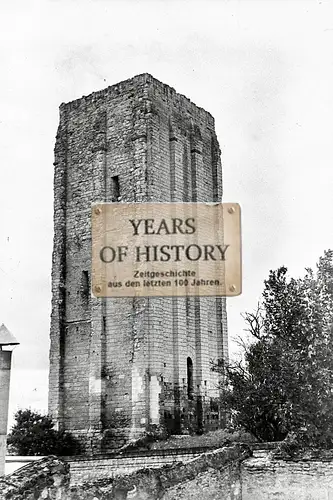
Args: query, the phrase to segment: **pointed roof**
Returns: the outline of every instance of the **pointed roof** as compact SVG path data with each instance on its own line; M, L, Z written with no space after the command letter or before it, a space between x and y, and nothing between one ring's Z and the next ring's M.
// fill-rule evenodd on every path
M10 332L4 324L3 323L0 327L0 346L7 345L19 345L19 343L12 333Z

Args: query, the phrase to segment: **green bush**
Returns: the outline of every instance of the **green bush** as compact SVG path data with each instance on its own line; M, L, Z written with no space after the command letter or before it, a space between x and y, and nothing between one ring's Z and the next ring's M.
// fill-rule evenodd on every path
M50 416L40 414L29 409L24 410L18 410L15 414L15 423L12 428L7 440L9 449L14 450L16 454L25 456L34 455L39 455L43 456L50 455L70 455L79 454L80 450L80 446L77 440L69 433L62 431L58 431L54 429L54 424Z
M252 434L260 441L281 441L286 439L284 448L292 454L296 449L313 446L321 448L333 448L333 400L332 396L333 378L333 251L328 249L319 260L316 273L307 268L304 278L289 278L285 266L270 272L269 277L265 282L261 305L255 313L246 313L245 318L248 332L253 336L250 344L243 343L244 354L243 360L237 363L230 363L220 360L220 364L213 369L221 370L224 376L224 383L222 387L222 403L234 424Z

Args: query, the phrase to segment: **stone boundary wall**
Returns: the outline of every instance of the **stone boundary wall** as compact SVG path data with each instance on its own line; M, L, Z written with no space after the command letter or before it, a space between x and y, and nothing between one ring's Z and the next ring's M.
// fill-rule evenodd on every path
M146 468L126 476L96 480L75 486L70 486L69 464L55 457L49 457L28 465L5 478L0 478L0 500L124 500L128 499L139 500L171 500L199 498L209 500L241 500L240 463L252 454L247 445L237 445L230 447L218 449L203 454L185 463L177 463L159 468Z
M241 465L242 491L242 500L333 500L333 452L324 452L318 453L308 452L293 459L284 457L275 457L267 450L262 450L254 451L254 456L244 461Z
M30 463L22 467L13 473L0 478L0 500L33 500L52 499L67 500L65 493L69 487L69 465L60 459L51 456Z
M183 463L179 461L160 467L150 466L127 475L89 480L82 484L74 485L70 483L70 463L55 457L49 457L30 464L7 476L0 479L0 500L141 500L192 500L196 499L211 500L333 500L333 452L307 452L292 459L271 453L275 446L262 448L255 446L253 452L244 444L204 452L195 458L190 458L191 454L170 453L169 457L184 458L187 454L188 460ZM132 457L121 457L103 458L107 460L143 460L143 452L132 452ZM147 460L155 458L161 460L165 459L169 456L159 450L159 454L148 453ZM77 462L83 466L89 460L77 458ZM103 461L100 456L96 461Z
M22 456L10 455L6 455L5 460L5 475L11 474L13 473L24 466L29 464L32 462L39 461L44 458L46 457L42 456Z
M191 449L167 450L136 451L123 453L112 456L104 456L88 458L84 457L65 457L64 460L69 464L70 470L70 485L76 485L86 482L101 479L112 478L132 473L145 468L159 468L167 465L171 465L179 462L184 463L188 462L212 450L208 448L195 448Z

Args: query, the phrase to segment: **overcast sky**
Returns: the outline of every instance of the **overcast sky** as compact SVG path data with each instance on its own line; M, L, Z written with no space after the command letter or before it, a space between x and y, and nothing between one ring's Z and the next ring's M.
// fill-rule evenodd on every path
M333 139L333 3L329 0L238 0L167 1L155 0L116 1L110 0L10 0L1 2L0 13L0 167L0 319L22 343L15 351L11 392L11 409L28 406L46 409L50 304L50 280L53 228L53 150L58 122L58 105L144 72L150 73L213 114L222 153L225 201L240 203L242 208L243 240L243 295L228 299L229 333L232 338L245 328L239 313L254 309L270 270L286 264L293 276L302 275L304 267L313 267L325 248L333 248Z

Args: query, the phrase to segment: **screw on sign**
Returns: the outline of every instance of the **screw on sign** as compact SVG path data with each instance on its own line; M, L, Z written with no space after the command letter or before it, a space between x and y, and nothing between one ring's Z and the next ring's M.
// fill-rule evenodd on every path
M101 203L92 206L92 290L97 297L143 297L156 296L173 297L196 296L233 296L241 294L241 239L240 206L235 203Z

